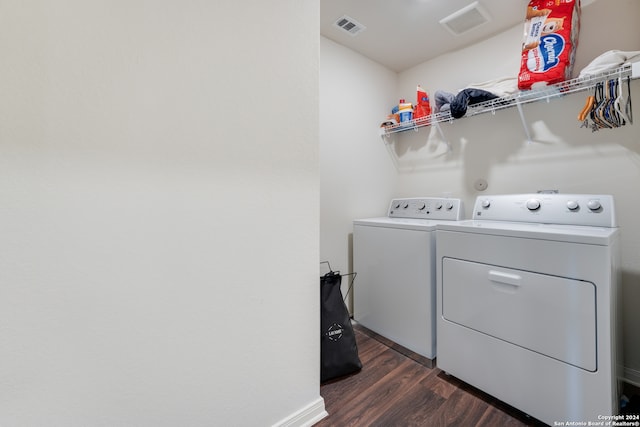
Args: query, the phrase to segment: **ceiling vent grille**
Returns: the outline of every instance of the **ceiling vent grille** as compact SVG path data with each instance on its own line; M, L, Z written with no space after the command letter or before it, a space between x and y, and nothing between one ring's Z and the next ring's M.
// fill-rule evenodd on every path
M446 17L438 22L455 35L461 35L469 31L487 23L490 21L490 16L476 1Z
M345 31L352 36L355 36L366 29L366 27L352 18L346 15L344 15L335 22L334 25L339 28Z

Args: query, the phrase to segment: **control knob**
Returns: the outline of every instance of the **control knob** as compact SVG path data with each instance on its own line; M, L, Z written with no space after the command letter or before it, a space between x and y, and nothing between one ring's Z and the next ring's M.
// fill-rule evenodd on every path
M537 199L529 199L526 203L526 207L531 211L535 211L539 209L541 205L540 206L540 201Z
M438 201L437 203L436 201L435 208L437 210L441 210L443 205L442 206L442 202Z
M593 200L589 200L587 203L588 208L593 211L599 210L601 207L601 205L599 201L597 200L591 199Z
M426 204L424 202L420 202L418 205L418 209L420 210L424 210L426 208Z
M579 205L577 201L571 200L567 202L567 208L572 211L574 211L578 209L579 207Z
M450 211L451 210L453 209L453 203L449 202L447 202L446 207L446 209Z
M486 199L484 200L482 200L481 205L485 209L490 207L491 203L490 200Z

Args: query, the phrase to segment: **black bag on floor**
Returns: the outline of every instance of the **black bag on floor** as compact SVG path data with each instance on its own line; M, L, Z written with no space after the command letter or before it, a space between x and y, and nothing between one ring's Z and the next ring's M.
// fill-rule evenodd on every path
M362 367L358 352L355 336L346 305L342 297L341 288L341 275L337 272L330 272L320 277L321 291L321 382L360 371Z

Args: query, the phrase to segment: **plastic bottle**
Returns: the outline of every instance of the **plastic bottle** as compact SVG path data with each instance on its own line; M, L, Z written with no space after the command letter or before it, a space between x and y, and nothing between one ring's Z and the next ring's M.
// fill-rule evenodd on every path
M416 107L414 112L414 116L415 120L424 118L430 116L432 111L431 109L429 97L427 92L419 85L417 85L417 100Z
M407 103L404 99L400 99L400 101L398 105L399 110L398 113L400 118L400 122L407 122L412 120L413 116L413 107L411 103Z

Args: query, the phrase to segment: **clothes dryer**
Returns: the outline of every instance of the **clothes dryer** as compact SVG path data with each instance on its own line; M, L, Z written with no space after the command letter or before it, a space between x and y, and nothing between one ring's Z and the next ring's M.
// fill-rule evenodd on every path
M452 222L462 219L463 205L460 199L423 197L392 200L386 217L354 220L353 245L354 271L358 274L353 293L354 320L376 333L432 361L436 356L435 246L435 235L436 225L441 222Z
M613 197L605 195L558 194L478 196L473 211L472 220L439 224L437 231L437 301L438 367L443 370L550 425L598 422L618 413L619 385L617 377L620 361L617 299L618 295L619 243Z

